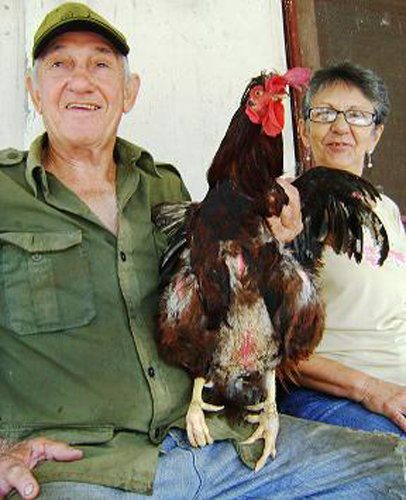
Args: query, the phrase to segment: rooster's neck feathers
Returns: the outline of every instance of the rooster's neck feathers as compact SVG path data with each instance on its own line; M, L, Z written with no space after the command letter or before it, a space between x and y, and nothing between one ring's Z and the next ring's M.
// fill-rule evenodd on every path
M262 132L261 126L251 122L245 112L245 103L235 113L208 172L208 181L210 189L222 181L230 180L244 193L253 197L265 196L273 185L275 178L280 176L283 172L283 147L282 134L275 137L269 137Z

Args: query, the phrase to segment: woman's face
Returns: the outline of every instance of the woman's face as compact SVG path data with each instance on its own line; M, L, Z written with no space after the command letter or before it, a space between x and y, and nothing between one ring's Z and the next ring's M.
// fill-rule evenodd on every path
M308 120L299 123L301 137L305 146L311 149L316 165L346 170L361 176L366 154L373 151L378 142L383 129L383 125L355 126L347 123L343 114L339 114L333 123L316 123ZM331 108L338 111L357 110L374 113L374 106L357 87L349 86L344 83L338 83L319 90L314 96L311 102L311 107Z

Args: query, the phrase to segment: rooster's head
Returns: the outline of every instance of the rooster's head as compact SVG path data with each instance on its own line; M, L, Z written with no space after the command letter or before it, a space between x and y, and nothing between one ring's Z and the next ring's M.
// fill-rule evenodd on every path
M282 132L284 124L284 116L285 112L282 100L287 95L287 87L300 88L307 86L310 78L310 70L307 68L293 68L283 75L272 73L269 74L263 73L258 77L253 78L245 91L241 102L241 106L245 111L251 122L262 126L262 131L268 136L275 137Z
M306 86L310 78L310 70L306 68L294 68L282 75L275 73L264 73L252 79L244 91L239 107L232 118L226 133L214 158L208 173L209 188L213 188L219 183L227 180L232 182L238 190L252 198L260 201L261 205L268 205L269 192L274 188L276 178L283 174L283 150L282 131L284 124L284 108L283 99L287 94L287 87L300 88Z

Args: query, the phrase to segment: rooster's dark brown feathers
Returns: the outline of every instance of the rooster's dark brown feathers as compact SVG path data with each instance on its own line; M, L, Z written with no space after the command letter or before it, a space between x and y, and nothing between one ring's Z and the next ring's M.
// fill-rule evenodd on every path
M368 182L348 173L321 167L307 172L293 182L300 192L304 231L286 248L276 240L266 219L272 215L279 215L288 198L283 189L276 181L283 171L283 153L282 134L272 138L264 133L260 124L252 123L246 112L251 90L264 83L269 76L262 75L252 80L246 90L208 172L209 189L204 201L197 203L156 206L153 216L156 226L168 236L169 246L162 265L163 283L159 309L159 344L162 355L169 361L185 368L195 377L202 377L212 383L211 391L229 405L254 404L265 397L265 374L276 367L289 376L293 375L297 363L311 354L321 337L324 324L324 314L315 279L323 247L328 244L338 253L346 253L358 262L362 259L363 227L368 228L381 250L380 264L388 254L388 239L384 228L372 208L379 194Z

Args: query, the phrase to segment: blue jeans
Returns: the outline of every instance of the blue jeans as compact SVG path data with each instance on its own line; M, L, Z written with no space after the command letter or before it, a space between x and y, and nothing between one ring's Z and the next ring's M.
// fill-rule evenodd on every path
M406 498L405 468L406 458L406 443L395 436L367 433L282 416L280 433L277 442L277 454L275 460L269 460L263 469L256 473L243 465L230 442L221 441L200 449L191 447L184 432L178 429L172 430L163 443L163 450L158 461L158 470L152 498L108 487L79 483L60 482L43 484L40 499L57 500L97 500L176 499L262 499L289 500L309 498L328 499L350 499L365 500Z
M280 398L278 406L280 412L293 416L315 421L356 429L368 431L391 432L406 438L406 434L397 426L393 422L382 415L374 413L365 408L360 404L344 398L340 398L324 394L313 390L301 388L294 388L287 394Z

